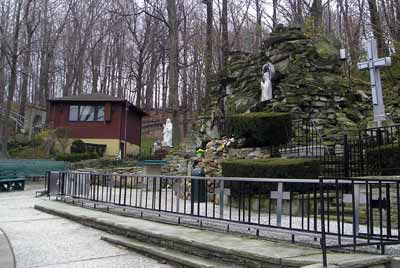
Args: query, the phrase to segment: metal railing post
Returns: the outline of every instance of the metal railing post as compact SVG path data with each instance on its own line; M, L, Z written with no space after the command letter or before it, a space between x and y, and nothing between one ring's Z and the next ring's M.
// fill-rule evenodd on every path
M349 162L349 150L348 137L346 133L344 136L344 175L346 178L350 177Z
M50 194L50 188L49 190L50 186L49 187L50 183L50 176L51 172L49 170L46 174L47 178L46 176L45 185L45 191L48 197Z
M321 241L320 239L321 244L323 263L323 268L327 268L327 257L326 242L325 223L325 217L324 198L323 179L321 178L319 179L320 193L320 199L321 219Z
M276 215L277 226L281 226L282 222L282 209L283 187L283 183L278 183L278 189L277 194L278 194L277 198Z
M224 217L224 181L222 180L220 180L220 194L219 192L220 198L219 196L220 202L219 207L220 215L220 219L223 219Z

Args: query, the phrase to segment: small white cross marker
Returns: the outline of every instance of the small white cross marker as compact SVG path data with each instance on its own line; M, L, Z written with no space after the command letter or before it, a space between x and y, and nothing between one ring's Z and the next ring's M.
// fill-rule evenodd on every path
M278 191L271 191L270 195L271 193L270 199L276 199L277 201L276 213L277 221L277 226L281 226L282 205L283 200L290 200L290 192L283 192L283 183L278 183Z

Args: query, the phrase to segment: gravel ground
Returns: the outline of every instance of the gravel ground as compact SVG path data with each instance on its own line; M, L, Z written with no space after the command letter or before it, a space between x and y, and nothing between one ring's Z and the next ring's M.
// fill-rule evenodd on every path
M15 252L17 264L17 268L37 268L41 267L56 268L126 268L131 267L140 268L144 267L159 268L167 268L172 266L161 264L156 261L127 250L113 246L99 239L105 233L58 217L39 212L33 209L34 203L40 203L41 198L35 198L35 190L42 187L36 185L27 185L27 189L23 192L0 193L0 226L8 236Z

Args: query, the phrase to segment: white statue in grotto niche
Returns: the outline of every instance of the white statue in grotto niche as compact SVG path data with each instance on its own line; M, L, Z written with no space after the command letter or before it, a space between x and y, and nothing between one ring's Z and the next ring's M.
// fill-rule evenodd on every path
M272 90L272 79L275 73L275 69L272 63L268 62L269 63L264 64L262 68L263 75L261 83L261 101L267 101L273 99Z
M163 135L163 140L162 145L165 147L173 147L172 139L173 125L170 119L169 118L166 120L166 124L164 124Z

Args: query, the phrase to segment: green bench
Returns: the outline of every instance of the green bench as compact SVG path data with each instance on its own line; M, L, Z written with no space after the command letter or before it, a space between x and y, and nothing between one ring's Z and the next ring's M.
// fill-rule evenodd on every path
M16 170L0 170L0 192L16 190L24 190L25 186L25 182L26 178L19 176Z
M9 160L0 160L0 191L24 190L26 180L33 180L37 178L44 178L48 171L62 171L68 169L68 163L62 161L42 160L33 160L11 159Z

